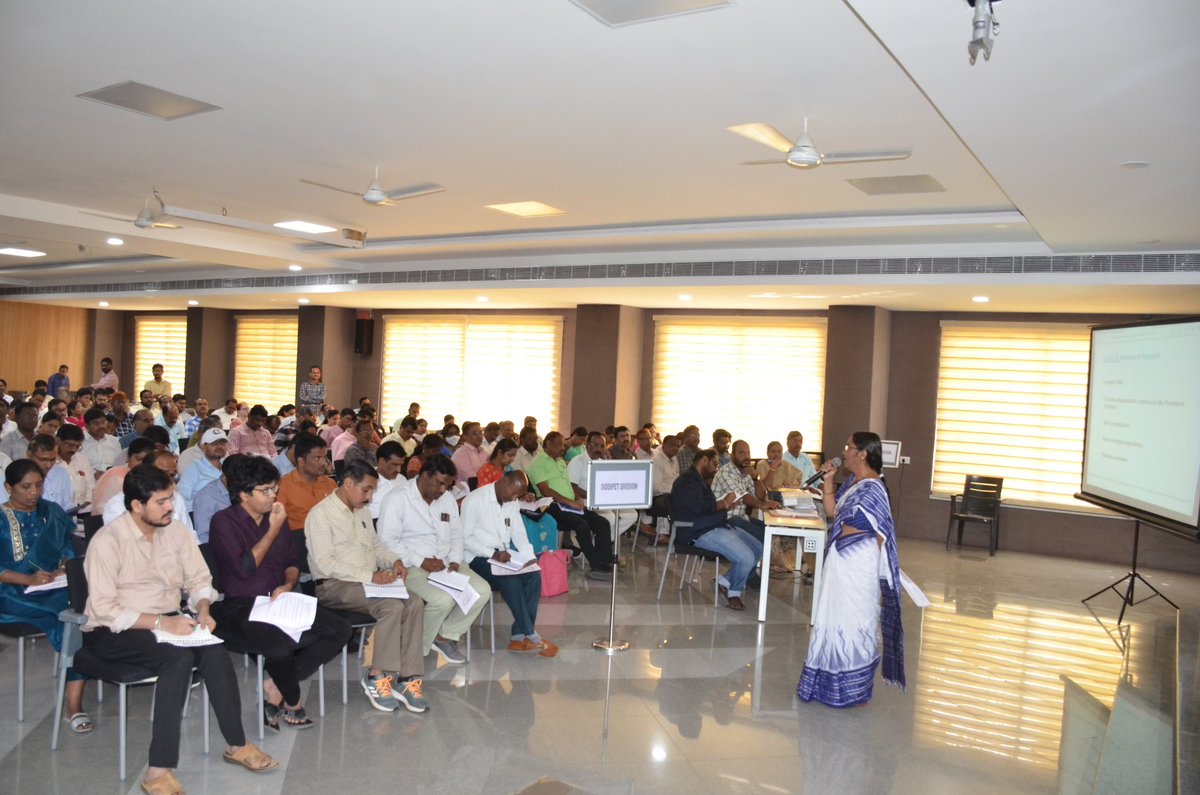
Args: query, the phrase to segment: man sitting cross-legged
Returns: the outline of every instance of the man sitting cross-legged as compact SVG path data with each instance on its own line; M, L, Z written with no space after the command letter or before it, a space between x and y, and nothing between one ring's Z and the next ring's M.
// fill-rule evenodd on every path
M156 640L155 629L175 635L190 635L197 625L211 630L217 626L209 614L210 601L214 596L209 571L189 530L172 519L174 485L166 473L152 466L139 465L130 471L122 483L126 512L96 533L89 546L84 565L89 587L85 641L99 658L142 667L157 674L148 769L141 788L152 795L183 791L171 770L178 765L181 712L190 687L193 666L198 669L205 682L218 725L228 745L224 759L258 773L276 768L278 763L245 739L238 682L228 655L220 645L181 647ZM179 614L180 592L185 591L196 619Z

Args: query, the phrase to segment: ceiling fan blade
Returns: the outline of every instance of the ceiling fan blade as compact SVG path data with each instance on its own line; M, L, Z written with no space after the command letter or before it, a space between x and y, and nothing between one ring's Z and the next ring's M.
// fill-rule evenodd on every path
M388 200L390 202L441 192L447 190L444 186L434 183L421 183L385 192Z
M786 160L775 159L774 160L741 161L740 165L779 165L786 164Z
M324 188L354 196L361 197L362 194L358 191L349 190L335 186L310 180L304 178L300 178L300 182L318 187Z
M911 150L905 151L893 150L895 151L851 152L829 153L824 155L822 159L822 165L827 165L847 163L895 160L903 160L911 156Z
M772 126L760 123L747 124L728 127L728 130L737 134L786 154L793 148L793 142Z
M92 216L132 223L135 219L133 218L116 216L82 210L79 212Z
M183 228L179 225L170 223L154 222L151 226L154 228L177 229Z

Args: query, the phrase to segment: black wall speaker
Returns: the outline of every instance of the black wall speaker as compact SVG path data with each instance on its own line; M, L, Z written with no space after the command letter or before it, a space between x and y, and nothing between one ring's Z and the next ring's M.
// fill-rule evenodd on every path
M373 349L374 323L373 319L361 319L356 319L355 326L354 353L370 356Z

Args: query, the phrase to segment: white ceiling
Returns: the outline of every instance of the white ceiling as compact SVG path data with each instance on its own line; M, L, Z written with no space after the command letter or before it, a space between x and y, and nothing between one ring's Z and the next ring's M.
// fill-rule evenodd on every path
M50 254L36 261L0 256L0 283L32 285L147 279L160 274L236 275L302 264L306 272L458 266L501 258L526 262L655 262L694 259L1056 254L1200 250L1199 51L1192 39L1200 7L1190 0L997 2L1001 27L992 61L967 65L971 13L964 0L746 0L727 8L611 30L566 0L317 3L280 0L183 4L0 0L0 243L24 241ZM1150 279L1141 273L1044 285L1035 277L1006 277L1012 310L1093 310L1137 296L1152 311L1200 311L1200 273ZM168 204L265 223L300 218L368 229L368 247L361 251L295 245L296 241L186 222L181 230L142 230L80 211L134 217L155 187ZM738 165L773 153L725 128L761 121L797 136L806 116L817 146L827 151L912 148L909 160L822 167L812 171ZM218 111L166 122L76 98L78 94L130 79L220 106ZM627 305L672 305L675 288L558 284L502 290L511 305L560 306L618 298ZM377 162L384 189L433 180L448 190L383 209L299 182L300 177L364 190ZM879 276L876 292L906 307L955 308L978 281L892 285ZM928 174L947 187L944 193L868 197L845 181L852 178ZM796 285L708 285L688 292L757 308L763 292L797 293ZM485 208L487 204L534 199L562 208L567 215L523 221ZM205 304L239 307L293 302L298 294L212 291ZM386 307L412 298L351 290L314 296L320 303ZM427 290L423 305L470 306L477 291ZM865 292L852 277L830 281L826 305ZM54 300L93 307L97 297L83 294ZM118 252L104 245L110 233L127 241ZM1151 162L1137 171L1117 167L1127 159ZM157 294L139 305L187 298Z

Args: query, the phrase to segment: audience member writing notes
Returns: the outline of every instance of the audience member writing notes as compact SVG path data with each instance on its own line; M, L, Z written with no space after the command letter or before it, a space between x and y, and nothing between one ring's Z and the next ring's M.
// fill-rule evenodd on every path
M468 611L480 597L474 588L470 586L470 580L465 574L447 570L443 570L428 574L427 582L449 594L464 613Z
M364 595L367 598L384 598L407 599L409 595L403 580L397 578L394 582L384 585L380 584L368 583L363 583Z
M519 552L510 550L508 562L499 562L493 558L489 560L492 574L496 576L507 576L541 570L534 556L522 556Z
M160 629L153 630L155 637L159 643L166 643L176 646L189 647L211 645L223 643L222 639L212 634L210 630L197 624L189 634L179 635Z
M66 574L62 573L57 575L54 579L47 583L39 585L34 585L26 586L25 593L27 594L44 591L66 588L67 584Z
M317 598L298 592L286 592L273 599L269 596L257 596L249 616L249 620L271 624L279 628L297 643L304 632L312 628L316 616Z

